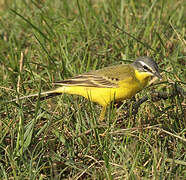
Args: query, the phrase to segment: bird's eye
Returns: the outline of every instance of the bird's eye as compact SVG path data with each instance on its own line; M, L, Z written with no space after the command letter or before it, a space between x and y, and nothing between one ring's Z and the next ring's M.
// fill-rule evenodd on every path
M143 69L146 71L150 71L151 73L151 70L145 65L144 64Z

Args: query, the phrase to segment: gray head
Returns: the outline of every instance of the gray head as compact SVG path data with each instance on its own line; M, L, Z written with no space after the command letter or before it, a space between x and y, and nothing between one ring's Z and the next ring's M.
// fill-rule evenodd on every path
M153 76L155 76L161 79L162 78L159 72L159 70L157 64L152 58L148 57L139 57L138 59L134 61L131 65L140 72L147 72Z

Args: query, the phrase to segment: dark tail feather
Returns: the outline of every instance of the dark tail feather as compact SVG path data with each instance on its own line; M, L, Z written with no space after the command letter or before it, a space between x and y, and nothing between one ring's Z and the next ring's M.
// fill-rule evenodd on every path
M61 95L60 93L52 93L45 96L41 97L40 98L41 101L55 97Z

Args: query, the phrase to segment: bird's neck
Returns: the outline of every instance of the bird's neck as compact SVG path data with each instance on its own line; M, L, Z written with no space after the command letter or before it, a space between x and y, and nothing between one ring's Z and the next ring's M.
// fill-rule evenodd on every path
M137 70L135 70L135 75L138 80L141 84L142 86L146 86L147 85L149 81L151 76L152 76L150 73L146 72L141 72Z

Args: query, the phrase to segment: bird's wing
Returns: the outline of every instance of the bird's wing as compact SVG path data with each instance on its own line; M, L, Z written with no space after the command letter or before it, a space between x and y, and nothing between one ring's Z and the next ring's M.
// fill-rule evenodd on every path
M59 85L74 86L95 87L100 88L115 88L119 87L119 82L124 80L130 78L131 73L131 69L130 66L126 65L117 65L119 66L114 66L108 67L98 70L83 74L79 75L69 79L60 82L54 83Z
M89 87L106 88L114 88L118 86L117 83L112 80L110 80L105 77L101 75L97 75L88 73L86 74L82 74L66 80L60 82L54 83L59 85L74 86L78 86Z

